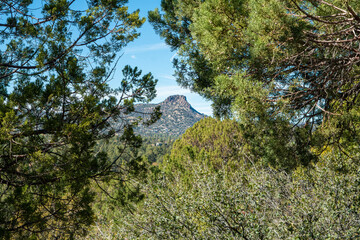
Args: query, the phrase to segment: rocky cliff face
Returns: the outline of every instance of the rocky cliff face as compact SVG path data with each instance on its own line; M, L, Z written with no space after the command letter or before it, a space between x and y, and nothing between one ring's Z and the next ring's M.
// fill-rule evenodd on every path
M200 113L193 108L192 107L188 102L185 96L181 95L173 95L171 96L170 96L161 103L160 104L162 108L165 112L165 109L169 109L173 108L174 109L181 108L186 109L190 112L196 115L204 115Z
M172 106L179 107L190 108L191 106L187 101L185 96L181 95L172 95L174 96L170 96L161 103L160 104L160 105L167 106Z
M188 128L201 119L205 117L205 115L198 112L188 103L185 96L179 95L168 96L168 98L162 102L158 104L139 104L135 106L136 112L151 112L154 107L160 105L162 114L162 117L154 124L148 127L143 126L139 126L136 130L140 134L145 136L157 134L176 136L183 134L186 130Z

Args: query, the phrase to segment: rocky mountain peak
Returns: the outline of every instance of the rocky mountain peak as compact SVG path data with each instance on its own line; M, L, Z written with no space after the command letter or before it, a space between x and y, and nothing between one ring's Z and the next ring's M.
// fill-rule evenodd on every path
M160 110L162 114L161 118L157 122L150 126L140 126L136 128L136 132L142 135L147 135L162 134L175 136L179 136L185 132L187 128L191 127L195 123L206 116L196 111L190 104L187 100L185 96L181 95L172 95L167 98L162 102L158 104L139 104L135 105L136 113L129 117L129 119L133 118L134 119L138 117L147 117L140 113L148 113L152 112L153 108L160 105Z
M191 106L188 102L185 96L181 95L172 95L165 99L161 104L161 105L174 106L178 106L186 108L191 108Z

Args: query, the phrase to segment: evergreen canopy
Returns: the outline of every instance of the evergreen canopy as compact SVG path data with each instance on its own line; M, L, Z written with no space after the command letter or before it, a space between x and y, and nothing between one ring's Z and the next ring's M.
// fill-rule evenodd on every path
M320 123L323 116L341 114L356 104L359 91L359 34L360 18L358 14L360 6L358 1L320 0L230 0L188 1L162 0L163 15L158 9L149 13L149 18L155 29L173 49L177 50L179 57L174 62L179 83L215 101L215 113L220 116L230 114L226 107L240 94L236 83L239 77L252 82L259 82L270 91L267 97L267 101L287 100L294 111L294 121L313 123ZM227 77L216 80L219 75ZM228 80L233 84L223 84Z
M150 73L142 76L140 70L126 66L123 71L123 80L119 81L117 89L111 89L108 83L113 77L120 50L139 35L137 28L141 26L145 20L139 18L138 11L129 14L125 0L89 0L85 2L72 0L45 0L41 1L21 0L0 1L0 188L0 238L31 238L43 233L42 238L73 237L75 233L84 232L86 226L94 221L90 205L94 196L89 188L90 180L100 181L113 172L116 161L110 162L105 152L96 153L93 149L97 140L111 137L117 132L123 135L123 140L128 144L138 144L139 139L134 137L130 124L122 120L124 116L132 111L134 102L139 101L148 101L154 98L156 81ZM111 121L122 121L117 130L112 127ZM121 180L122 172L116 172Z

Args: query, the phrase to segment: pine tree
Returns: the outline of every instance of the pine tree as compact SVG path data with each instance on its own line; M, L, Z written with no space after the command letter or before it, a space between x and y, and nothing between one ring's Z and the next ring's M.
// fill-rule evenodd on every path
M116 161L110 162L105 152L94 152L94 146L98 140L112 137L116 133L123 135L122 139L125 144L139 146L140 139L134 136L131 124L122 121L124 116L134 110L133 104L138 101L148 101L154 98L156 81L150 73L142 76L140 70L126 66L118 89L111 89L108 84L113 76L120 50L139 35L136 30L145 20L139 18L138 11L129 13L124 0L89 0L84 7L80 1L60 0L50 0L38 1L21 0L17 1L0 1L0 145L0 238L71 238L76 234L85 232L85 227L93 222L94 218L90 205L93 199L93 194L89 188L92 181L100 181L113 172ZM119 180L123 173L117 172ZM122 124L113 125L115 121Z

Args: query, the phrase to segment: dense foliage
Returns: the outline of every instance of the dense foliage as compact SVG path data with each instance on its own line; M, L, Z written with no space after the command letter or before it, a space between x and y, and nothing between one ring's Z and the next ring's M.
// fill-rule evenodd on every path
M185 81L184 85L190 85L194 90L203 91L205 87L212 87L214 78L203 79L198 76L207 72L216 72L215 76L224 74L230 77L238 72L246 73L246 77L258 81L279 83L276 87L280 95L291 99L299 103L299 108L312 105L313 101L323 99L328 101L341 95L348 96L344 90L339 93L343 84L348 85L346 89L355 91L357 44L356 40L359 17L355 14L358 10L358 3L346 1L307 1L303 0L265 1L226 1L222 0L200 1L184 1L162 0L163 15L157 10L150 13L150 18L155 28L170 46L178 50L182 62L190 68L179 69L179 82ZM201 63L201 58L209 64ZM211 81L205 84L200 81ZM183 75L190 78L183 79ZM336 87L332 84L341 84ZM329 93L334 91L334 96ZM327 91L328 96L323 95ZM204 67L209 65L210 69Z
M161 163L165 155L169 154L174 141L175 141L174 137L170 135L163 135L159 134L151 137L142 137L141 144L142 145L135 149L128 148L124 148L124 144L120 136L116 136L110 139L98 142L96 149L98 151L107 152L109 159L114 159L118 158L121 153L121 157L122 161L131 161L134 157L141 157L146 159L150 163Z
M96 231L91 233L97 236L136 239L344 239L360 238L359 186L359 49L360 5L358 1L322 0L194 0L162 0L162 12L156 9L148 14L155 29L173 49L177 51L178 57L174 62L179 83L214 101L215 116L226 120L205 119L192 127L175 143L171 153L157 169L153 169L147 181L140 183L145 197L130 214L119 210L110 214L114 220L104 232ZM238 164L231 167L231 161Z
M195 124L184 133L181 138L175 141L169 157L165 160L168 161L167 166L169 172L180 169L186 169L190 172L193 164L200 159L207 162L209 167L220 168L226 166L237 166L244 158L249 157L247 154L250 154L244 141L241 135L242 131L240 125L235 121L227 119L229 120L220 121L209 117L201 120Z
M343 1L333 0L325 1L289 0L243 0L239 1L215 0L206 1L162 0L162 14L158 9L150 13L149 18L155 29L173 49L176 49L179 56L174 62L179 83L213 100L215 105L215 116L227 116L234 114L244 121L263 119L263 113L274 122L286 120L291 126L307 126L309 136L322 124L334 127L329 142L338 142L340 135L355 134L358 125L356 121L358 108L359 44L358 40L360 19L356 13L359 12L360 4L356 1Z
M106 212L107 222L98 221L96 229L91 232L89 239L101 238L130 239L330 239L349 239L359 237L360 232L359 217L359 168L355 165L352 173L345 173L336 171L337 163L328 156L310 169L300 167L290 174L272 169L254 165L243 165L236 171L222 169L215 172L205 161L191 164L192 171L185 174L181 171L174 171L170 174L157 172L142 188L146 197L143 202L130 212L118 207Z
M138 145L139 139L133 136L132 124L124 122L115 130L112 121L122 121L124 116L132 111L134 102L141 101L148 101L154 98L156 81L151 74L142 75L140 70L126 66L123 71L123 79L118 81L119 89L111 89L107 84L113 77L119 51L139 35L136 30L145 20L139 18L138 12L129 13L124 0L88 0L85 5L81 5L81 1L65 0L59 1L51 0L37 1L22 0L18 1L0 1L0 146L0 238L28 239L33 238L56 239L72 238L77 234L85 233L84 227L92 223L94 218L90 205L95 197L89 186L95 181L107 180L106 176L110 174L121 177L124 173L120 171L113 171L116 161L109 162L106 152L95 152L94 147L97 140L112 137L116 131L122 135L124 145Z
M142 76L137 68L124 67L120 89L112 90L106 84L113 70L117 51L138 35L135 30L143 22L136 13L128 14L123 0L88 1L88 10L72 9L74 1L44 1L41 12L30 12L31 1L9 2L0 1L0 12L6 21L0 24L1 47L0 64L1 91L0 112L1 116L0 201L0 236L7 238L70 238L89 229L88 239L356 239L360 237L359 91L360 2L345 0L162 0L162 11L157 9L148 13L155 30L177 54L174 64L178 83L213 101L215 118L202 119L177 140L169 153L170 139L148 139L144 141L135 136L131 125L111 123L122 119L134 109L133 102L151 100L154 96L155 79L149 74ZM120 92L121 99L114 97ZM104 40L112 35L110 42Z

